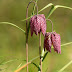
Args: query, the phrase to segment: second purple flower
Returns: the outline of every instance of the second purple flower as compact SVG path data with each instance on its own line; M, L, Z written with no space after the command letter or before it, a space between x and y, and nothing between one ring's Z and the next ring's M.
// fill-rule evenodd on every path
M59 54L60 53L61 55L61 40L60 35L55 32L48 32L50 33L46 33L44 40L44 49L45 51L45 47L47 51L51 52L51 47L53 44L54 50L54 51L58 53Z

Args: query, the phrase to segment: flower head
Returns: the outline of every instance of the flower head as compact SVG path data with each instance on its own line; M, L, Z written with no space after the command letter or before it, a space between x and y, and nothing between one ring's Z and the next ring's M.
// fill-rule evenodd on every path
M51 51L51 47L53 44L54 50L54 51L61 54L61 42L60 35L55 32L48 32L50 33L46 33L44 41L44 50L46 47L46 51L47 49L50 53Z
M54 51L61 54L61 40L60 35L55 32L53 33L52 34L52 41L54 49Z
M37 14L39 15L35 15L30 19L30 23L31 33L31 37L33 34L34 31L37 36L38 34L38 33L42 32L43 35L45 35L46 31L46 20L44 14Z
M51 39L51 33L50 32L45 34L44 43L44 51L46 47L46 51L47 49L50 53L51 51L52 42Z

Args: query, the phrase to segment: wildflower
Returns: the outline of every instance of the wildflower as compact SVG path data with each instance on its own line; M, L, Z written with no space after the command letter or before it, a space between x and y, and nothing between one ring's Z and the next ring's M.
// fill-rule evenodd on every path
M42 32L42 33L45 37L46 29L46 20L44 14L37 14L39 15L35 15L30 19L30 23L31 33L31 37L33 34L34 31L37 36L38 34L38 33Z
M52 34L52 41L54 49L54 51L58 53L59 54L60 53L61 55L61 42L60 35L55 32L53 33Z
M60 35L55 32L48 32L50 33L46 33L44 41L44 51L46 47L46 51L47 49L50 53L51 51L51 47L53 44L54 50L54 51L58 53L59 54L60 53L61 55L61 42Z
M50 53L51 52L51 48L52 44L51 39L51 33L50 32L45 34L44 43L44 52L46 47L46 51L47 49Z

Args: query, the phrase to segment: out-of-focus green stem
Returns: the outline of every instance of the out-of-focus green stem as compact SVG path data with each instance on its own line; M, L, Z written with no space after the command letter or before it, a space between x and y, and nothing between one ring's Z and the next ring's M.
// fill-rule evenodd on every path
M58 72L62 72L63 71L71 64L72 64L72 60L67 64L63 67L63 68L58 71Z

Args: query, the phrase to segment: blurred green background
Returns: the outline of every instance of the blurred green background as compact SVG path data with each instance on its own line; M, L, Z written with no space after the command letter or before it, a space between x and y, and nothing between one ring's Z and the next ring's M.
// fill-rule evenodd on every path
M21 63L22 65L26 63L26 62L21 60L26 59L26 55L25 40L25 36L23 32L22 32L18 29L12 26L8 25L2 25L1 23L0 28L0 64L7 61L16 59L20 59L18 60L16 60L11 62L4 65L0 65L0 72L13 72ZM0 22L7 21L5 22L10 22L14 23L19 26L25 30L26 29L25 26L26 22L24 21L25 22L20 21L26 18L26 10L27 4L28 4L30 0L0 0ZM56 9L54 13L50 16L50 19L53 21L54 25L54 30L61 35L61 44L67 43L72 41L72 11L67 9L59 8L57 9ZM43 72L57 72L59 70L70 61L72 60L72 44L69 45L61 47L61 53L62 51L61 55L54 52L53 48L52 51L52 53L48 53L48 54L43 64ZM39 42L39 36L36 36L34 33L32 37L31 36L29 33L29 60L30 60L35 57L39 55L39 48L38 50ZM67 6L72 7L72 0L39 0L38 2L38 6L39 10L49 3L53 3L54 5L58 4L56 5L63 5ZM31 64L29 66L29 72L37 72L37 68L35 68L35 66ZM42 13L47 17L49 11L51 7L48 8L43 11L39 13L43 14ZM65 72L71 72L72 70L72 64L63 71ZM29 17L31 14L33 9L33 5L35 4L32 3L29 8ZM50 22L47 22L47 30L48 32L51 31L51 26ZM35 60L33 61L38 64L39 63L39 59L37 59ZM42 49L43 47L43 42L44 38L42 35ZM26 68L25 68L20 72L26 72Z

